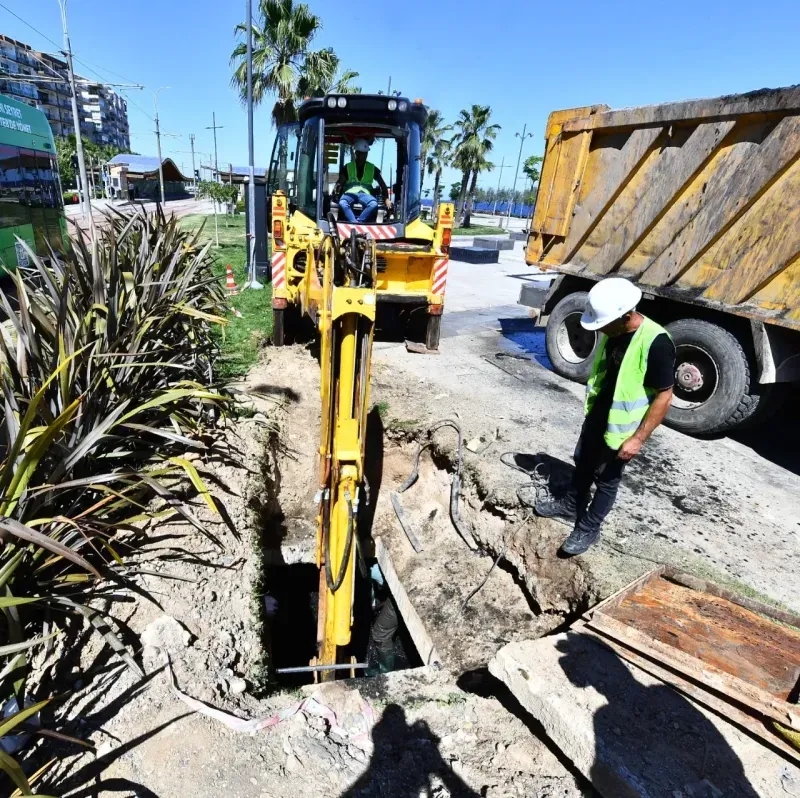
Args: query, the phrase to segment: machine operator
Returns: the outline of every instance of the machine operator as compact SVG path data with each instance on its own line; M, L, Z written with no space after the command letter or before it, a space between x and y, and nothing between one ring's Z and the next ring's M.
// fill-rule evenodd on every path
M340 177L335 187L334 195L339 197L339 209L347 222L362 224L376 221L378 201L372 194L373 183L377 182L380 189L382 200L387 210L391 210L392 204L390 200L387 186L378 168L366 159L371 145L364 139L359 139L354 142L355 159L347 164L345 171ZM351 205L358 201L364 208L356 219Z

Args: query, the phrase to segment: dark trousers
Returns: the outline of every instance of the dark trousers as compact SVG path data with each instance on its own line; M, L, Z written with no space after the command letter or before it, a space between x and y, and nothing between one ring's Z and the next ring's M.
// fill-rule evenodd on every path
M575 500L579 525L588 531L596 532L613 506L626 462L617 457L617 451L610 448L605 444L602 429L597 429L585 424L574 453L576 467L573 477L570 492ZM590 497L593 483L596 487L594 496Z

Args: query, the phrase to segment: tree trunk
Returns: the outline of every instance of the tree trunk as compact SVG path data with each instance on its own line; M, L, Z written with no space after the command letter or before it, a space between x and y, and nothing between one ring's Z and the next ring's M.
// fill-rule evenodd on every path
M477 184L478 174L478 170L473 170L471 185L468 194L464 218L463 227L470 227L471 215Z
M470 170L463 171L461 190L460 192L455 216L456 224L460 226L460 220L464 210L469 179L470 174Z
M425 174L425 170L427 158L423 156L421 160L420 188L420 198L422 195L422 190L424 182Z
M433 195L433 207L435 212L439 202L439 198L440 182L442 171L440 168L435 175L435 181Z

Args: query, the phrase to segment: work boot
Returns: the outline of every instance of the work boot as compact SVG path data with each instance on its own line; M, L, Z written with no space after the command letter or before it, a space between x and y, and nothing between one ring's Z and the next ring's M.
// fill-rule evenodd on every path
M570 536L564 541L559 550L560 554L566 556L573 556L585 553L597 540L600 535L600 528L599 524L595 526L586 523L585 518L576 524Z
M577 508L574 494L568 493L560 497L555 497L549 496L543 499L538 499L535 504L535 511L539 516L551 518L557 518L571 522L575 522L577 517Z

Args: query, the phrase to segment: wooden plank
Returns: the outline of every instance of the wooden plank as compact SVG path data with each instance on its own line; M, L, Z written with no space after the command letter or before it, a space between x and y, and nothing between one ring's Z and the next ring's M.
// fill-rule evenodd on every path
M742 114L793 113L800 111L800 86L768 90L762 90L736 95L729 95L717 98L694 100L616 110L584 117L565 122L563 130L568 132L647 125L661 125L689 121L719 118Z
M653 638L601 612L596 612L588 622L589 627L595 629L629 647L659 661L722 694L749 707L765 717L779 722L800 732L800 707L778 699L768 692Z
M742 595L714 583L674 569L668 566L664 569L663 577L680 585L724 599L751 611L800 629L800 615L758 601Z
M441 666L441 659L416 609L410 599L396 571L388 548L381 537L375 537L375 556L400 614L413 641L419 655L424 665L430 665Z
M627 584L587 611L583 618L588 620L597 612L603 612L619 605L620 602L654 580L661 578L667 567L663 565L647 571L635 580Z
M607 615L653 638L762 689L784 702L788 699L800 676L800 631L778 623L723 599L685 587L664 579L659 579L646 584L618 605L605 611Z
M586 267L596 274L606 274L625 259L674 198L678 198L683 187L717 148L734 125L734 121L704 123L698 126L681 146L665 146L652 171L642 183L641 192L634 200L625 218ZM676 137L681 135L680 131L675 132Z
M791 167L779 177L748 211L738 219L716 246L706 251L701 259L725 270L710 284L704 293L705 298L736 305L745 302L765 284L786 269L800 252L800 205L796 202L800 192L800 161L795 161ZM687 271L683 279L690 279L691 271Z
M734 147L731 154L710 177L704 188L701 205L695 216L680 231L667 248L656 257L643 276L643 282L661 285L670 283L691 266L695 259L728 229L730 225L752 205L775 178L800 156L800 115L783 118L759 146Z
M686 679L683 675L656 662L591 628L584 623L579 622L570 628L581 634L589 635L610 648L622 658L670 686L729 721L800 764L800 752L775 732L759 717L749 714L737 705L709 691L704 687Z
M595 171L599 179L584 201L576 206L565 245L565 260L571 260L575 252L591 229L602 216L604 211L611 203L647 154L662 131L662 126L634 130L620 150L609 147L607 156L600 159Z

